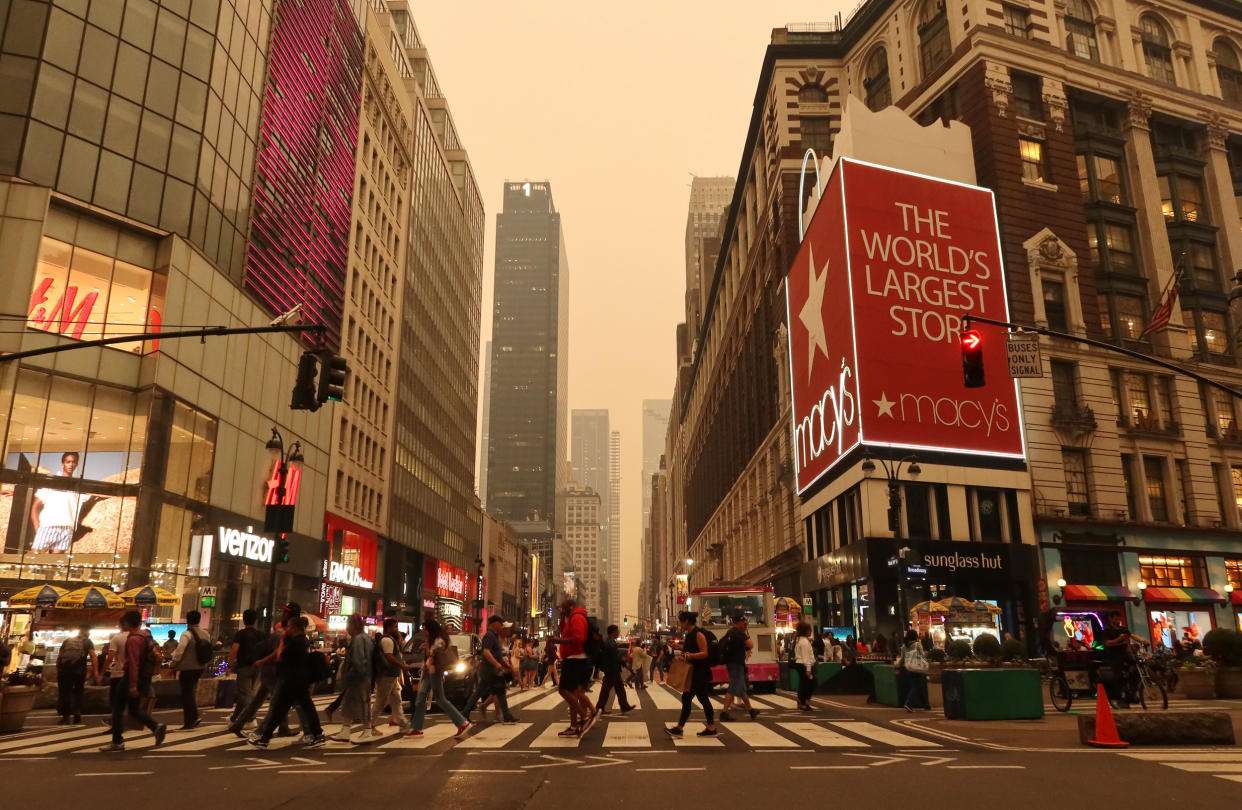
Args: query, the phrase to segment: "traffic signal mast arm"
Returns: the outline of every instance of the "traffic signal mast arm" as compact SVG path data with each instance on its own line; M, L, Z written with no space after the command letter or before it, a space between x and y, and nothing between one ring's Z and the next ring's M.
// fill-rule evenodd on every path
M963 330L970 330L972 323L981 323L1041 334L1087 345L1140 360L1191 378L1204 384L1225 392L1242 400L1242 392L1170 362L1105 342L1061 332L1044 327L1019 324L976 316L970 314L963 316Z
M288 325L253 327L231 327L215 326L170 332L150 332L134 335L119 336L57 345L0 355L0 361L18 360L38 356L94 347L148 340L157 341L196 337L201 338L216 336L273 333L308 332L322 333L327 330L322 325L312 324L310 325Z

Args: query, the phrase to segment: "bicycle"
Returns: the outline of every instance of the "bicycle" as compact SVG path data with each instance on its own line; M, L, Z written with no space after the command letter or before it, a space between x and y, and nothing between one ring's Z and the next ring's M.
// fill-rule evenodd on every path
M1128 692L1136 691L1140 703L1146 710L1150 705L1162 709L1168 709L1168 696L1162 678L1157 676L1153 668L1154 660L1151 655L1140 655L1133 666L1128 668L1131 674Z

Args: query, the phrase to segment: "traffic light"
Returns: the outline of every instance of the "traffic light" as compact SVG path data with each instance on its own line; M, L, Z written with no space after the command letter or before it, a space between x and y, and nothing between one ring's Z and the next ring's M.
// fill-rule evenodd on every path
M978 331L971 329L961 335L962 360L965 388L979 388L985 385L984 365L982 339Z
M320 404L315 397L316 392L315 379L318 373L318 361L315 355L311 353L304 353L300 359L290 407L294 410L301 410L318 411Z
M624 617L626 618L623 618L623 626L628 627L628 617Z
M320 404L329 401L339 401L343 400L344 385L348 372L348 365L346 359L338 355L325 353L322 358L323 367L319 379L317 400Z
M289 542L287 538L283 537L276 537L273 553L273 561L278 563L285 564L289 563Z

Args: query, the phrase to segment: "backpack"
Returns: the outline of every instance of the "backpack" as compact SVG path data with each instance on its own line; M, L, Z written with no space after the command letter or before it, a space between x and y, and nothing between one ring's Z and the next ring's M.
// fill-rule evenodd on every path
M723 658L720 643L715 635L710 631L699 629L698 632L706 639L707 653L706 664L709 666L716 666L722 664Z
M374 640L372 651L372 668L374 677L384 676L391 677L399 673L399 669L390 664L382 648L382 640L386 637L380 633ZM393 657L399 660L400 646L396 639L392 639L394 648Z
M586 616L587 628L587 634L583 647L588 659L597 666L604 657L605 650L602 637L597 622L593 617Z
M125 648L121 654L126 656L126 670L128 670L128 646L130 638L139 637L142 641L142 649L139 656L139 665L138 676L139 682L148 682L153 679L158 666L158 660L156 654L154 641L143 634L134 632L127 637Z
M195 659L200 666L206 666L212 659L214 652L213 646L208 637L200 636L196 627L190 630L194 640L194 649Z
M927 672L929 668L928 662L921 645L916 644L911 648L904 651L903 656L903 666L910 672L918 674L923 674Z
M70 637L63 642L56 662L58 669L78 671L85 669L86 663L85 647L81 638L75 635Z
M328 680L332 677L332 671L324 652L315 650L308 653L306 664L307 677L310 683L316 683Z

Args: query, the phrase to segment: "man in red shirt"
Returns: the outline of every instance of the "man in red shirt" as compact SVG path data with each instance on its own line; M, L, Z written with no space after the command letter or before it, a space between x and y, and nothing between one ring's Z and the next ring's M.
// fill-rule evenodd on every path
M588 629L587 612L572 597L566 596L560 606L559 636L552 640L558 645L558 654L561 660L561 677L558 691L570 709L570 726L557 735L563 737L577 737L586 733L595 723L598 715L587 696L586 687L591 677L593 666L585 651Z

